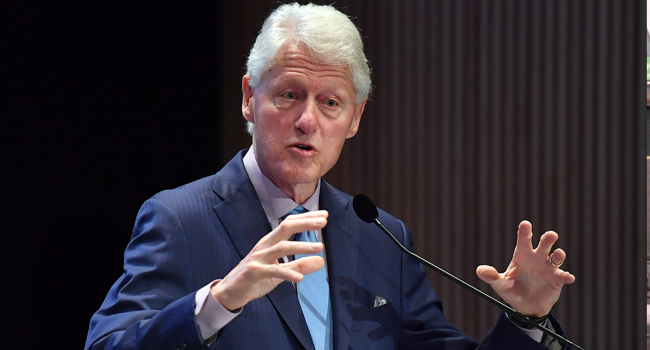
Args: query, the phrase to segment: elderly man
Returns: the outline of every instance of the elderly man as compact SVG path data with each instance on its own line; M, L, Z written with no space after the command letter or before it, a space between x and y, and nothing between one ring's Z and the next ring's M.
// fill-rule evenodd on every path
M370 89L369 70L358 30L346 16L329 6L288 4L280 6L267 18L247 61L248 72L242 79L242 112L253 138L250 150L241 152L215 175L154 196L141 207L124 260L124 275L113 285L101 307L92 318L85 349L257 349L530 349L561 348L552 338L544 339L539 331L518 327L503 314L481 344L462 334L444 319L440 302L419 264L381 240L359 239L363 235L378 236L377 228L358 220L351 207L351 198L320 179L335 165L346 139L356 135ZM492 286L503 299L522 313L541 320L561 333L560 325L551 317L545 320L565 284L574 282L573 276L548 263L547 256L558 235L550 231L542 236L538 249L532 249L530 222L520 224L517 247L510 267L503 275L487 265L477 268L478 275ZM381 211L380 219L406 246L411 247L410 235L402 222ZM555 263L565 260L564 251L554 251Z

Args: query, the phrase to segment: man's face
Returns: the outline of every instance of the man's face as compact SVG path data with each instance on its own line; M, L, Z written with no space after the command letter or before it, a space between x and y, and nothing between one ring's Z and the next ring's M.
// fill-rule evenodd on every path
M250 88L248 75L243 77L243 100L242 109L245 119L255 124L253 143L257 160L263 173L292 198L297 188L314 189L318 179L330 170L338 160L345 139L355 136L366 101L356 105L356 92L347 67L339 67L320 64L309 55L308 51L300 46L289 44L280 50L273 68L264 73L256 87Z

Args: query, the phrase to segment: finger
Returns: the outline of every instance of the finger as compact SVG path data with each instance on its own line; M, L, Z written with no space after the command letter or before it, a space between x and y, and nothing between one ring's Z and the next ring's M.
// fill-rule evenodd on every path
M263 277L280 279L292 282L301 282L306 274L312 273L321 269L324 265L324 259L319 256L309 256L287 263L281 264L269 265L265 275Z
M306 275L318 271L324 267L324 259L319 256L307 256L282 265L301 274L302 275Z
M284 280L292 282L300 282L303 278L303 274L296 270L287 266L289 264L277 264L273 265L268 265L268 266L263 277L266 278L272 278Z
M285 220L274 230L270 232L267 236L266 246L272 246L281 241L289 239L293 234L313 230L313 231L321 229L327 224L327 218L323 216L315 216L317 217L295 218L291 220Z
M319 210L317 211L310 211L303 213L299 214L295 214L287 216L283 221L290 220L292 220L302 218L306 218L323 217L327 218L329 214L326 210Z
M556 232L550 231L548 231L541 236L539 244L536 250L537 252L541 252L545 255L549 255L551 249L553 245L558 240L558 236ZM560 260L554 260L554 262L560 262Z
M517 234L517 238L516 249L527 250L533 250L532 245L532 225L529 221L523 220L519 225Z
M562 284L571 284L575 282L575 276L568 272L557 269L556 275L559 279Z
M501 277L495 268L491 266L487 265L481 265L477 267L476 272L477 275L480 279L489 284L492 284L500 279Z
M282 241L258 253L266 263L273 263L282 257L290 255L305 254L315 254L321 251L324 247L322 243L318 242L290 241Z
M558 248L553 251L553 253L549 256L549 260L550 258L554 264L559 265L564 263L566 258L566 253L560 248Z

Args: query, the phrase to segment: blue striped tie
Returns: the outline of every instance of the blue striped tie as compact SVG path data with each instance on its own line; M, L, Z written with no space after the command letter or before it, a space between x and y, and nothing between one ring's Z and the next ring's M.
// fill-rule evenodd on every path
M298 298L316 350L328 350L333 349L332 320L332 315L330 302L329 289L326 268L324 267L310 274L305 275L303 281L297 283ZM295 241L319 242L314 231L306 231L296 235ZM286 215L293 215L309 211L302 206L298 206ZM317 255L323 257L322 251L316 254L301 254L295 255L295 260L305 256Z

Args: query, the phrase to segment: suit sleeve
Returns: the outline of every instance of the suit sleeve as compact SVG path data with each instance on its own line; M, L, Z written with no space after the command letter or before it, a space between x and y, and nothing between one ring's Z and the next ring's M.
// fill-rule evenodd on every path
M504 312L480 344L460 331L448 322L442 312L442 303L426 278L424 267L414 259L406 254L402 254L402 308L403 312L402 333L400 340L400 349L448 349L469 350L473 349L490 350L518 350L522 349L539 350L547 350L544 346L535 341L523 332L506 317ZM412 242L406 226L400 221L404 244L407 249L412 250ZM562 330L555 319L551 319L556 330Z
M197 349L205 347L199 332L194 314L195 303L189 252L182 225L177 216L167 205L154 197L143 204L137 217L132 236L124 255L124 273L113 285L100 308L92 317L84 349L173 349L178 348Z

